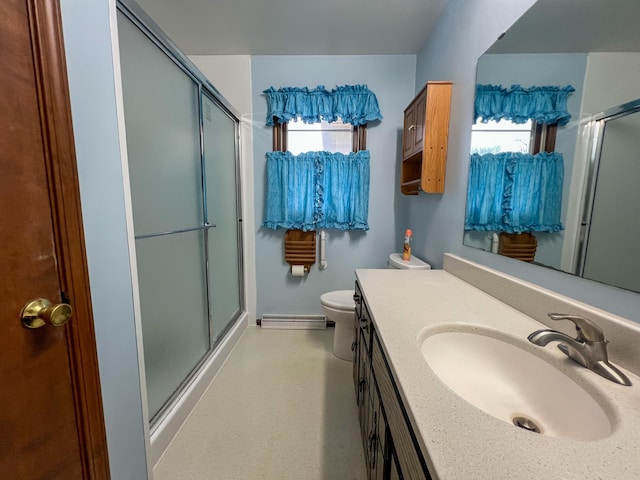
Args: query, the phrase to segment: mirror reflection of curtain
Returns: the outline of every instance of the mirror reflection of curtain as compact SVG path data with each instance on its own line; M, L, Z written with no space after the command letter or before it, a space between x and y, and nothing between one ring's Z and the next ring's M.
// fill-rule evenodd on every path
M562 188L564 175L563 158L559 152L544 152L534 155L512 152L493 154L472 154L469 173L465 230L482 231L498 231L510 233L534 232L557 232L563 229L561 218Z
M640 292L640 253L639 249L640 229L640 144L639 140L640 126L640 110L634 113L616 118L606 122L602 144L591 218L586 241L586 253L583 273L583 277Z
M567 98L576 89L569 85L563 87L553 86L539 86L523 87L515 84L506 89L500 85L486 85L478 84L476 88L475 107L475 118L484 122L491 120L496 121L506 119L519 124L532 120L540 124L548 124L557 123L561 125L567 124L571 117L567 109Z
M468 186L465 231L498 231L510 233L537 232L558 232L564 228L560 220L564 171L562 154L554 152L543 152L533 155L514 152L472 154ZM571 117L567 109L567 97L576 90L571 86L533 86L524 88L517 84L505 89L500 85L486 85L478 84L476 88L475 107L475 119L482 122L506 120L516 123L524 123L532 119L539 124L566 124Z

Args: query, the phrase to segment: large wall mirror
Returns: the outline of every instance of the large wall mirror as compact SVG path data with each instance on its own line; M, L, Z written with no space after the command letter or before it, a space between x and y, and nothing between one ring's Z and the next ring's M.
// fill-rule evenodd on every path
M511 235L495 229L472 226L465 222L464 245L524 260L640 293L640 32L640 0L539 0L478 60L477 85L509 88L516 84L525 89L541 86L573 87L565 102L570 120L541 128L534 122L504 126L502 122L477 122L474 126L472 150L484 160L497 151L519 151L534 159L538 150L560 153L559 193L554 204L559 211L561 226L554 231L529 231ZM546 194L553 177L531 180L525 189L533 200ZM470 173L467 218L476 199L472 190ZM530 257L517 255L518 249L529 252ZM492 138L487 144L479 138ZM526 240L533 237L533 245Z

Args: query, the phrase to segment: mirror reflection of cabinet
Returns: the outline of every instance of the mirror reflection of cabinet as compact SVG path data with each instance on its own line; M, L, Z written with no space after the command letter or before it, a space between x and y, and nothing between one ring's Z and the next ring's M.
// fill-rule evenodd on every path
M428 82L404 111L403 148L401 175L401 192L406 195L417 195L420 190L429 193L443 193L446 164L452 82Z

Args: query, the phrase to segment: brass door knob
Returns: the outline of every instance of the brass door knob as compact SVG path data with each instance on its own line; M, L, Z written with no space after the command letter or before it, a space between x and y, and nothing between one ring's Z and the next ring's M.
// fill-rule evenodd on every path
M57 304L53 304L49 301L45 299L38 299L28 303L21 311L21 317L24 326L31 329L43 327L46 323L56 327L61 326L68 322L72 315L72 309L70 305L63 303Z

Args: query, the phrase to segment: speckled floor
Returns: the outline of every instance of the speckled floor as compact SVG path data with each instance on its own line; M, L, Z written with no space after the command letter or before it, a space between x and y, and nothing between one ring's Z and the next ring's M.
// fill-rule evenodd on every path
M333 330L271 330L249 327L197 406L154 469L155 480L247 480L251 479L358 480L366 478L364 457L358 422L352 376L352 364L334 357L331 351Z

